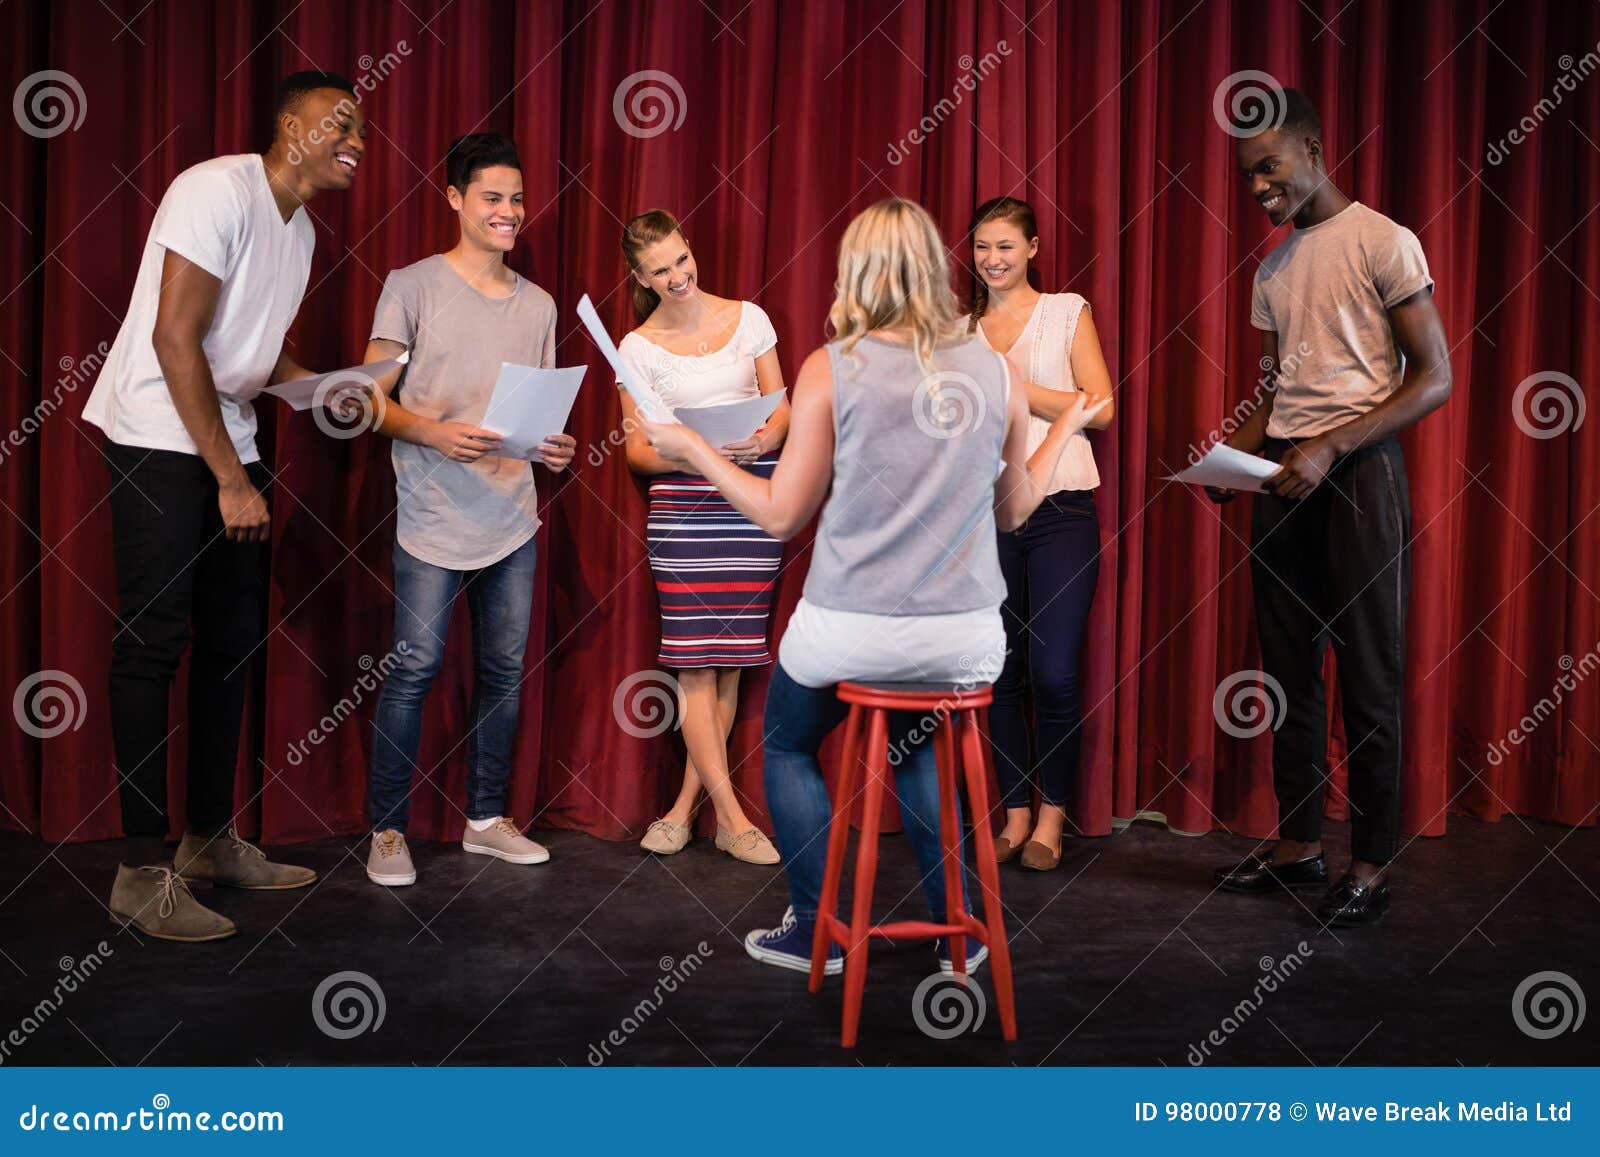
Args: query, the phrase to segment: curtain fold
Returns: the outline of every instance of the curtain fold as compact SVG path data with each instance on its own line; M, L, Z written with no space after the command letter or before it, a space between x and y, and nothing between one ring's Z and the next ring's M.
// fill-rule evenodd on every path
M154 207L177 172L209 156L263 147L275 82L294 68L326 67L359 81L371 133L354 188L310 203L318 244L310 291L289 340L300 363L327 369L359 359L384 274L455 242L438 163L453 136L479 128L512 133L522 150L529 220L512 264L553 293L561 310L558 363L591 366L571 421L579 458L565 477L538 471L544 525L511 798L517 817L615 839L636 836L674 794L684 755L677 732L617 720L655 664L658 612L644 543L645 487L625 469L616 389L572 309L586 291L615 334L634 324L617 240L623 219L654 206L681 216L708 290L760 302L775 322L788 380L823 335L838 240L852 213L887 195L913 196L933 211L961 268L965 225L976 202L1004 192L1032 199L1041 219L1040 283L1088 297L1119 394L1115 426L1092 437L1101 472L1102 571L1083 668L1086 738L1071 822L1090 836L1142 814L1184 831L1272 832L1270 734L1238 739L1217 725L1212 697L1230 675L1259 667L1250 594L1248 500L1220 508L1165 479L1256 385L1257 338L1248 321L1250 277L1277 236L1245 194L1212 107L1220 85L1252 68L1319 101L1334 181L1420 235L1451 345L1456 393L1446 408L1403 436L1415 517L1403 825L1409 835L1442 835L1449 813L1594 824L1600 794L1600 636L1600 419L1543 438L1537 401L1579 407L1600 381L1600 81L1583 70L1600 55L1600 8L1584 2L1134 0L1124 3L975 0L782 4L767 0L291 4L121 0L73 7L28 0L0 7L9 92L63 72L83 121L58 133L7 121L0 377L0 689L9 701L42 672L67 690L70 723L56 734L14 713L0 724L0 825L58 841L119 834L106 691L114 597L101 435L78 415L125 308ZM375 680L390 646L394 485L385 441L331 438L268 399L260 403L263 457L275 474L268 635L257 656L236 792L247 828L275 842L360 832ZM423 838L460 835L471 683L470 624L463 602L451 624L449 656L428 703L412 829ZM764 823L760 744L767 671L747 671L730 749L736 784ZM809 533L787 545L771 629L776 639L798 599L810 554ZM183 677L174 696L172 804L182 824ZM1336 767L1328 814L1348 810Z

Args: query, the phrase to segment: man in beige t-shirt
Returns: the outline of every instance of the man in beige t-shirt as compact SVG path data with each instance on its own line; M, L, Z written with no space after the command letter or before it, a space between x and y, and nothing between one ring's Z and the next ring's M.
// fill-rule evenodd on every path
M1240 172L1273 225L1292 224L1292 230L1263 261L1254 282L1252 314L1271 391L1227 444L1280 463L1253 506L1253 584L1264 675L1283 711L1274 722L1273 761L1280 836L1273 846L1216 873L1219 889L1267 894L1282 889L1325 891L1318 919L1334 928L1368 924L1382 917L1391 903L1387 867L1397 853L1401 794L1405 628L1409 589L1410 502L1403 458L1396 435L1442 405L1452 390L1447 344L1422 247L1411 231L1343 194L1330 180L1318 114L1304 94L1292 89L1271 94L1266 126L1234 126ZM1330 641L1335 651L1349 752L1348 777L1352 814L1351 867L1330 889L1321 843L1327 728L1322 656ZM1211 491L1215 501L1229 501L1232 492Z
M472 133L456 139L446 154L447 199L459 218L458 245L389 274L375 311L366 358L369 363L410 353L406 369L379 382L389 399L379 408L377 430L392 439L396 492L394 665L385 678L374 715L374 738L367 803L373 830L368 862L369 880L386 887L414 884L417 872L406 841L410 793L417 777L424 702L442 662L454 602L464 594L471 613L474 674L473 707L465 743L469 759L462 850L520 865L542 864L550 856L507 815L507 797L533 597L538 520L535 482L530 462L503 452L500 435L482 426L501 363L553 366L557 313L552 296L505 265L526 217L520 163L514 143L500 134ZM563 471L573 459L575 441L562 432L536 448L536 460L551 471Z

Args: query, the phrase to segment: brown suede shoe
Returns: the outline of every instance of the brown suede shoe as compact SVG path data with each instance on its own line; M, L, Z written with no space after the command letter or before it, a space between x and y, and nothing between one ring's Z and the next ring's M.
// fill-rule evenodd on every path
M263 851L241 839L231 825L226 833L209 838L190 833L185 835L176 853L175 868L187 883L202 882L253 890L282 890L298 888L311 884L317 877L315 872L307 868L270 862Z
M153 938L183 942L205 942L234 936L237 930L232 921L202 905L193 897L183 879L165 865L134 867L119 865L109 905L114 922L126 926L130 925Z
M1041 843L1030 840L1023 847L1019 863L1025 868L1042 871L1054 870L1060 865L1061 853L1058 849L1054 851Z
M1021 850L1020 846L1012 843L1008 838L1001 836L993 839L995 855L997 863L1005 863L1016 857Z

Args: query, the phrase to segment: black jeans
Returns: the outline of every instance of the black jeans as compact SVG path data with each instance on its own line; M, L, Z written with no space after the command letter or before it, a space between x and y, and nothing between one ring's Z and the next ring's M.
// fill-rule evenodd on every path
M1081 740L1079 661L1098 578L1100 549L1099 526L1092 491L1061 491L1048 496L1026 523L1015 532L997 534L999 557L1008 590L1002 613L1007 637L1007 654L989 715L997 777L1005 808L1023 808L1031 804L1030 733L1034 733L1041 798L1046 805L1067 806L1077 777ZM1030 715L1037 720L1037 730L1029 726Z
M1287 711L1274 736L1273 762L1281 838L1305 842L1320 840L1325 786L1327 717L1322 658L1330 641L1334 649L1345 724L1353 858L1384 865L1396 854L1400 811L1405 625L1409 593L1410 499L1402 451L1391 438L1339 458L1326 479L1302 501L1291 501L1263 494L1254 496L1252 558L1255 605L1264 672L1281 686ZM1291 443L1268 438L1263 454L1277 462Z
M262 636L265 548L224 537L215 479L200 456L107 443L118 609L109 686L124 835L138 839L168 834L167 794L168 707L171 683L192 634L193 645L188 676L188 735L187 810L190 829L208 835L226 828L233 814L233 791L249 661ZM264 493L269 475L258 462L246 467L253 484Z

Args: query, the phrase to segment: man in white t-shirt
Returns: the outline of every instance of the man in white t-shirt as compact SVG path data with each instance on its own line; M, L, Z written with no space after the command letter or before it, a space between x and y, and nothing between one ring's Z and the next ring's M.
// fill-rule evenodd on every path
M315 237L303 204L320 191L349 188L364 150L365 122L350 82L330 72L298 72L280 85L269 152L217 157L182 172L163 195L147 239L128 311L83 413L106 434L119 610L110 677L111 714L126 848L109 904L115 918L157 938L182 941L215 940L235 933L232 922L195 901L185 879L258 890L294 888L316 879L308 869L274 864L239 838L233 826L234 780L249 662L261 639L264 550L270 525L252 401L267 385L307 375L282 347L307 285ZM171 681L189 641L194 638L188 677L187 829L174 863L166 856L168 704Z
M1275 460L1281 467L1253 502L1253 586L1264 673L1282 689L1283 718L1274 725L1273 761L1280 834L1274 846L1217 873L1218 888L1236 892L1323 891L1318 920L1331 927L1372 924L1390 907L1389 863L1397 853L1401 796L1405 629L1409 590L1410 501L1403 457L1396 436L1444 404L1452 389L1448 347L1424 253L1413 232L1343 194L1330 180L1318 114L1305 95L1293 89L1272 93L1270 127L1236 126L1238 164L1250 190L1274 226L1290 223L1293 229L1263 261L1253 284L1252 323L1260 332L1268 393L1228 444ZM1330 889L1321 840L1327 737L1323 653L1331 641L1336 656L1345 727L1352 836L1350 867ZM1231 499L1229 491L1211 491L1215 501Z

